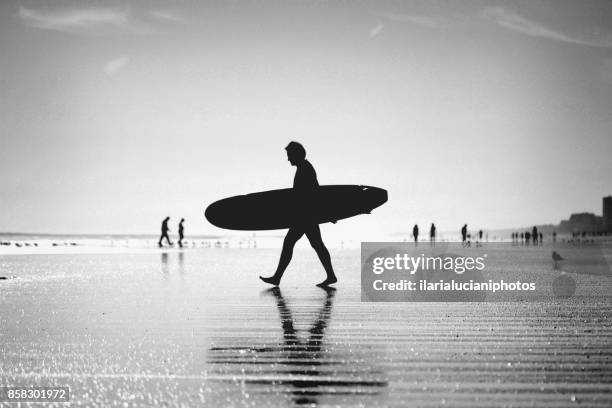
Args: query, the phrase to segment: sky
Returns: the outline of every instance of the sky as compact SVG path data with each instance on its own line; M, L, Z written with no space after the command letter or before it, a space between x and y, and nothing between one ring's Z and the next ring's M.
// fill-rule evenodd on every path
M487 229L555 223L580 210L601 214L601 198L612 193L612 1L418 1L394 2L176 1L20 1L0 2L0 231L55 233L157 233L162 219L168 214L173 224L186 217L186 233L211 234L223 232L209 224L202 215L207 204L228 196L292 186L294 170L287 161L284 148L291 139L302 142L322 184L367 184L388 189L390 201L371 215L356 217L323 229L369 241L380 235L410 231L416 222L424 229L433 221L440 231L457 230L464 224Z

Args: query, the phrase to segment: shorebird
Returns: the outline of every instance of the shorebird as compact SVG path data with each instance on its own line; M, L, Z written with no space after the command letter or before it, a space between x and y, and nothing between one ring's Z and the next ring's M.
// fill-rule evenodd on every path
M564 259L562 256L555 251L552 252L552 257L554 268L554 269L558 269L558 262L563 261Z

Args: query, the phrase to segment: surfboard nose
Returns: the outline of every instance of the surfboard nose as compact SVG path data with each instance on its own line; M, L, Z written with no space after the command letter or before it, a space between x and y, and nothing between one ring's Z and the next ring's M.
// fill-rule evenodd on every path
M375 209L383 204L388 201L388 194L387 190L378 187L366 186L362 186L362 190L366 196L368 204L370 204L371 209Z
M208 206L205 210L205 216L208 221L212 224L216 226L221 228L225 228L224 224L219 222L223 215L223 209L220 201L216 201Z
M213 204L208 205L205 209L204 213L205 217L211 224L215 225L213 221L214 221L214 209ZM210 208L213 207L212 209Z

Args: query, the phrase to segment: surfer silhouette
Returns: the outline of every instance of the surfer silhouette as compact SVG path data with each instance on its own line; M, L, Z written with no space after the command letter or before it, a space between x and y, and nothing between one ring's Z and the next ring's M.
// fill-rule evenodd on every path
M158 243L159 247L163 247L162 240L165 238L168 244L172 246L172 243L168 235L169 230L168 223L170 219L169 215L168 217L167 217L163 220L161 228L161 235Z
M317 192L319 185L315 169L306 158L306 152L303 146L299 143L292 141L286 146L287 158L291 165L296 167L293 189L296 194L294 209L298 214L299 221L294 225L290 227L285 237L277 269L274 275L270 277L259 276L261 280L271 285L278 286L283 275L292 258L294 246L302 236L306 235L312 247L318 255L327 275L326 279L316 286L324 287L336 283L337 279L333 269L329 252L322 240L319 226L310 210L313 196Z

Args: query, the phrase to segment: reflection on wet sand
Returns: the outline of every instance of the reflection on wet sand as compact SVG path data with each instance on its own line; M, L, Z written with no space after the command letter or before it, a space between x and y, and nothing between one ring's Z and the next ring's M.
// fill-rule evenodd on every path
M162 274L167 275L171 269L174 271L178 271L181 276L184 274L185 268L185 259L183 251L178 252L177 267L171 266L169 260L169 252L161 252L161 270Z
M164 252L162 252L161 255L161 270L163 274L168 274L169 270L168 265L168 253Z
M182 276L184 273L184 269L185 271L184 264L184 252L182 251L181 250L178 254L178 260L179 272Z
M15 256L2 258L3 267L18 278L0 281L0 342L2 346L3 385L45 384L69 386L73 406L188 407L284 407L310 403L318 406L359 407L523 407L612 406L612 321L612 281L604 272L592 248L555 248L566 260L561 272L552 270L550 248L487 247L490 259L500 260L499 274L522 279L529 270L552 295L555 277L571 275L577 283L572 297L541 302L469 302L369 303L360 301L359 251L348 250L337 255L342 286L331 294L313 286L311 265L306 257L284 285L281 293L263 292L255 274L277 260L277 251L237 249L184 250L184 275L180 274L180 252L170 249L148 254L80 254L76 256ZM612 260L612 250L606 247L602 256ZM317 261L307 249L316 270L320 271Z
M236 365L244 366L273 364L272 370L259 369L254 372L258 375L246 377L243 382L257 388L252 392L289 395L295 404L317 404L319 397L330 397L379 395L382 388L387 387L387 382L379 379L380 371L368 369L364 370L353 366L342 358L339 352L332 348L324 347L325 330L329 327L336 288L323 288L325 295L322 306L314 313L315 319L306 335L301 335L296 326L291 309L282 294L280 288L276 287L263 291L267 295L272 295L275 299L283 332L283 341L279 345L256 347L249 346L215 347L211 348L211 355L209 363L213 366ZM247 372L241 368L242 373Z

